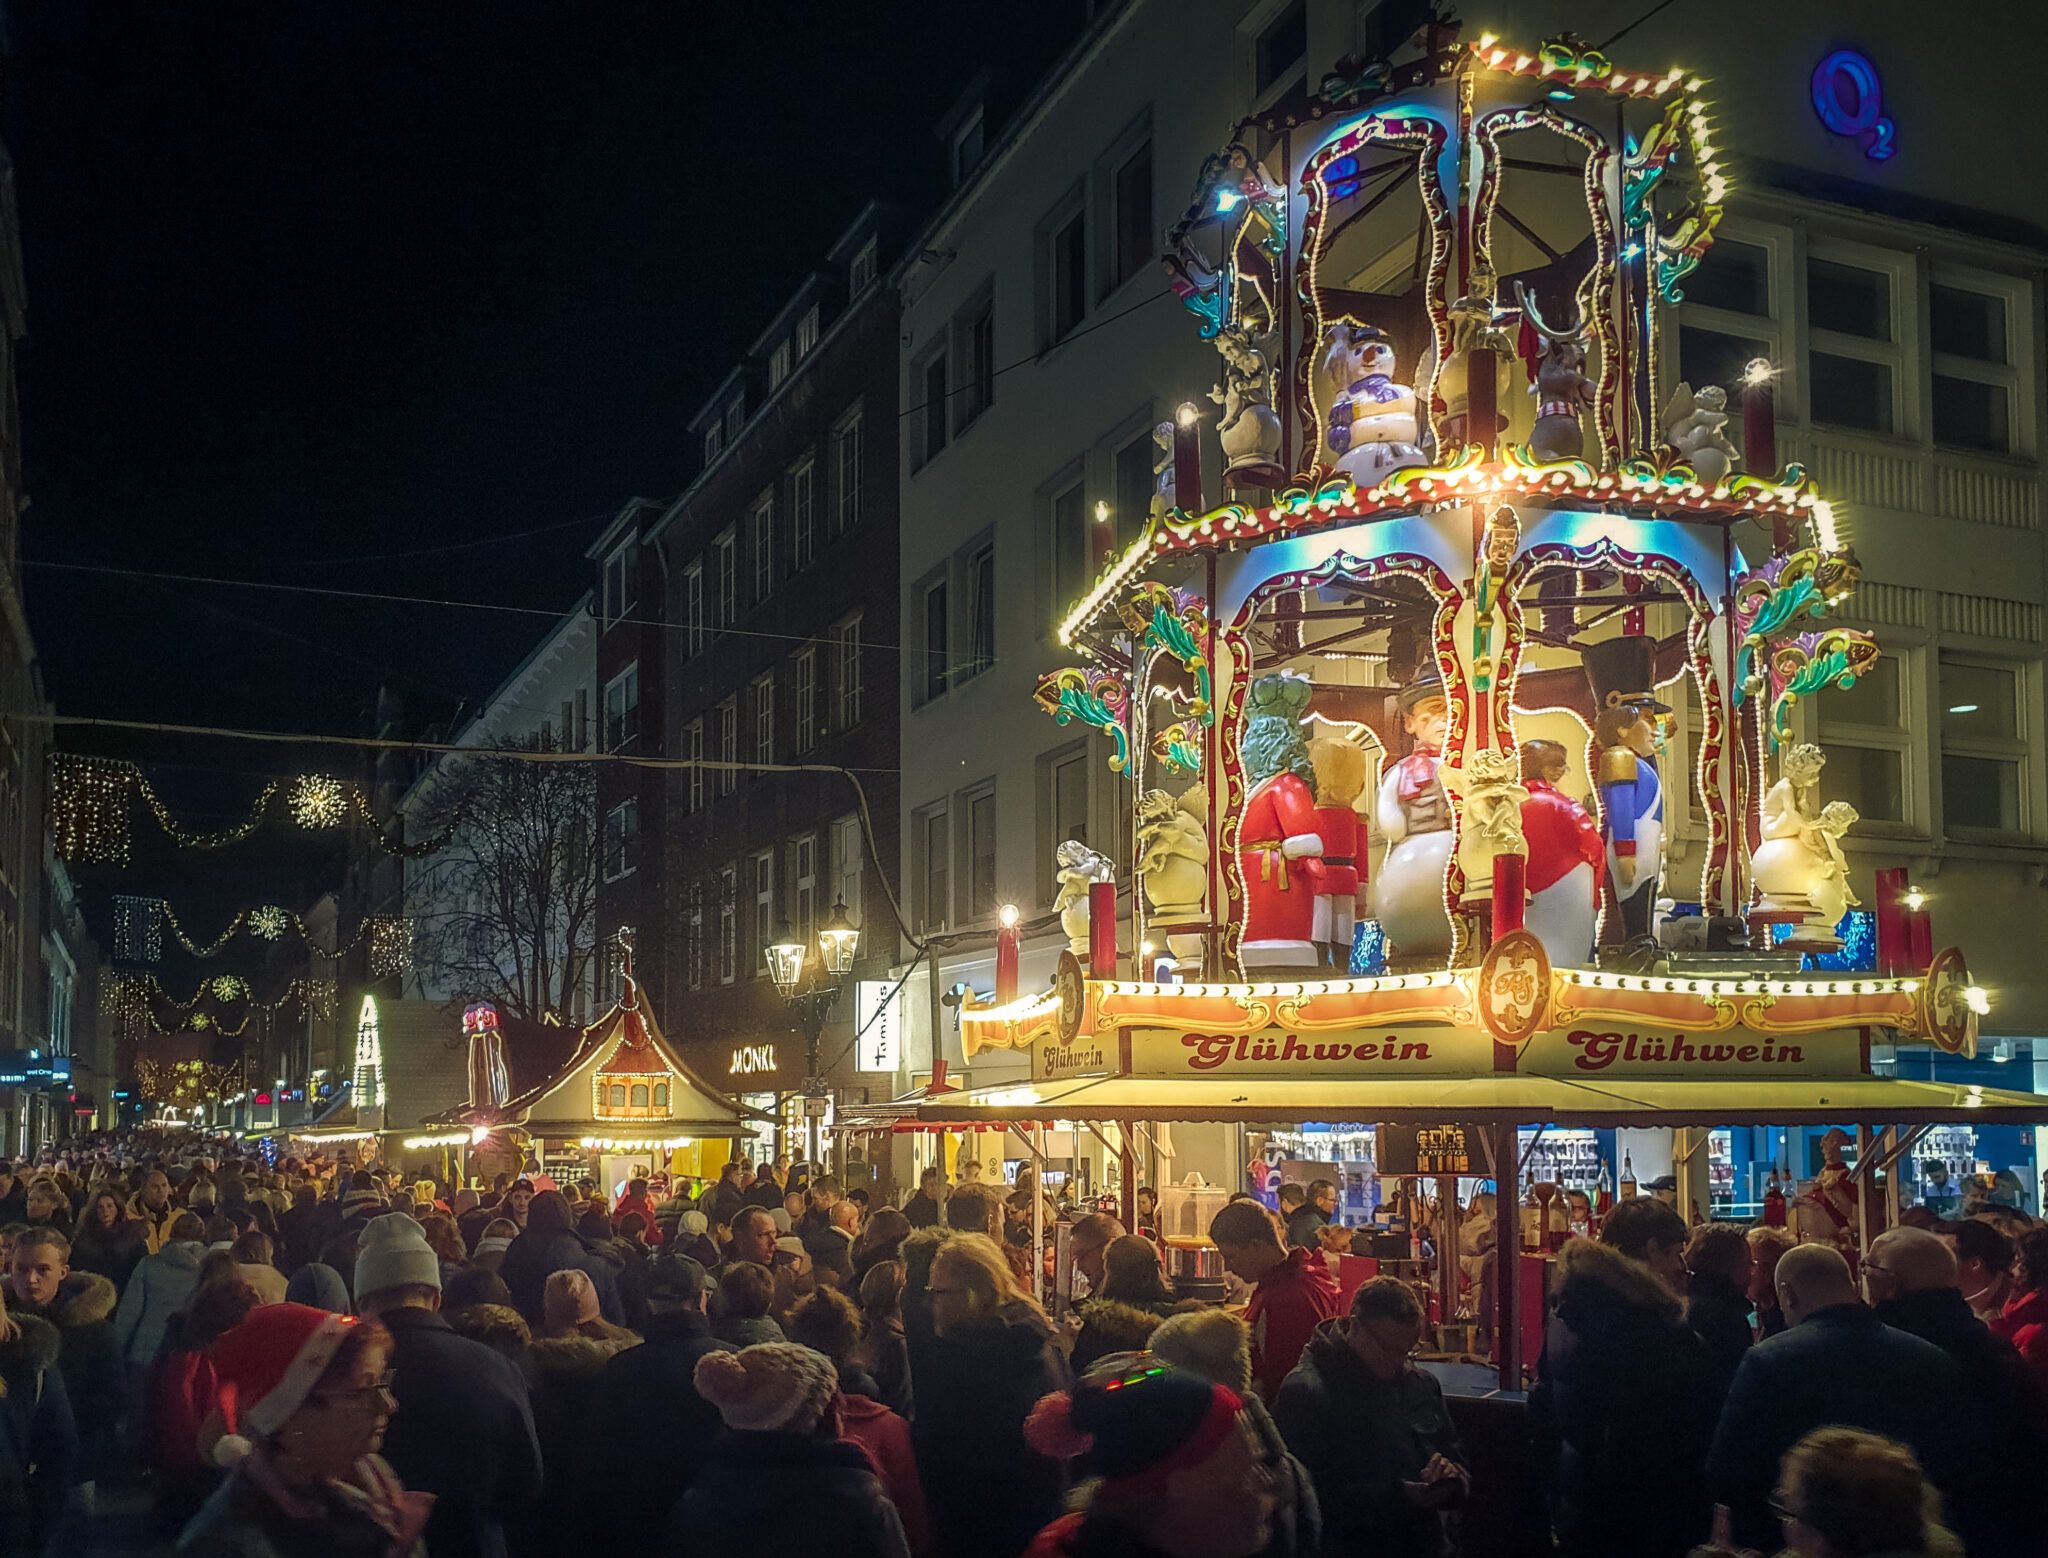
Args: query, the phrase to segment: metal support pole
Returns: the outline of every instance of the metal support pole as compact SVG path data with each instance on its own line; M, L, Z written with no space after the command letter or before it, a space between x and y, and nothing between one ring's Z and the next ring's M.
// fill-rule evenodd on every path
M1482 1132L1490 1164L1496 1166L1497 1233L1494 1253L1495 1273L1495 1343L1500 1389L1520 1392L1523 1381L1523 1348L1519 1322L1520 1254L1519 1222L1510 1220L1518 1205L1514 1183L1503 1185L1497 1166L1516 1163L1517 1137L1514 1125L1489 1125Z
M1858 1257L1866 1254L1877 1229L1875 1223L1872 1190L1875 1186L1867 1183L1857 1196L1857 1209ZM1857 1152L1859 1167L1874 1155L1875 1137L1869 1125L1859 1123L1856 1128Z
M1457 1322L1460 1273L1460 1213L1456 1193L1456 1177L1439 1177L1437 1181L1440 1215L1438 1245L1438 1282L1441 1325L1448 1328Z
M1032 1235L1031 1246L1032 1292L1043 1306L1047 1298L1043 1259L1045 1232L1043 1212L1046 1188L1044 1180L1046 1162L1043 1122L1037 1122L1033 1129L1034 1141L1033 1148L1039 1170L1034 1177L1036 1190L1032 1198Z

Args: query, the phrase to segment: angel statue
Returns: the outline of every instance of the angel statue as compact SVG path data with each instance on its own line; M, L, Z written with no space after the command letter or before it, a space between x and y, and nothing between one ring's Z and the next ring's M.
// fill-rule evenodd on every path
M1710 488L1722 484L1733 469L1739 455L1723 431L1729 419L1726 390L1718 385L1707 385L1695 392L1686 381L1679 382L1664 410L1664 437L1683 462L1691 466L1701 484Z
M1823 934L1831 932L1845 911L1859 902L1849 884L1840 839L1860 819L1854 807L1840 800L1817 807L1818 781L1828 758L1819 746L1804 742L1785 751L1780 760L1780 777L1765 794L1761 809L1761 841L1752 855L1752 873L1763 911L1779 913L1805 911L1809 928Z
M1208 804L1206 787L1197 782L1177 798L1163 789L1148 790L1139 802L1136 841L1138 856L1136 870L1152 919L1168 923L1201 919L1210 865L1210 844L1204 815ZM1168 934L1168 949L1182 962L1199 957L1200 937Z
M1069 839L1058 846L1056 853L1058 891L1054 906L1069 940L1070 948L1077 956L1085 957L1089 950L1090 925L1089 908L1090 887L1097 882L1114 882L1115 870L1111 861L1079 840Z
M1225 479L1242 478L1245 485L1265 485L1264 476L1275 473L1282 434L1280 419L1272 407L1273 371L1258 341L1243 324L1230 324L1218 334L1215 345L1224 362L1224 381L1207 393L1209 398L1223 408L1217 431L1226 460Z

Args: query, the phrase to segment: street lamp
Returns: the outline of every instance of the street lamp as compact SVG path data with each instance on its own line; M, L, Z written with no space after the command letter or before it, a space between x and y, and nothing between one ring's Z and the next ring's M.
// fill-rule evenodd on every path
M771 978L791 1012L806 1041L806 1070L803 1084L809 1159L815 1171L820 1159L819 1123L823 1115L826 1090L820 1072L820 1041L826 1017L836 1002L857 953L860 931L849 921L843 901L836 901L817 932L815 949L791 933L786 920L765 952Z

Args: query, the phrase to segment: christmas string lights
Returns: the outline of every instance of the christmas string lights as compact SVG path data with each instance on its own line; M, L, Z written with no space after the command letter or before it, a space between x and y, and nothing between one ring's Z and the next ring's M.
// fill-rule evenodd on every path
M167 838L182 848L212 851L253 835L284 787L281 781L269 781L252 803L246 820L213 832L196 832L183 826L164 803L140 768L130 761L53 752L49 760L51 826L59 854L69 862L127 865L132 853L131 811L134 797L140 795ZM391 839L361 787L332 775L299 775L285 793L288 816L301 827L316 832L341 826L352 813L362 820L375 844L389 854L415 859L441 850L455 831L452 826L433 838L410 844Z
M289 980L275 1001L259 1002L247 981L235 975L215 976L201 983L187 999L177 1001L166 992L154 973L116 973L106 986L103 999L128 1036L140 1038L147 1030L166 1035L185 1027L216 1030L228 1037L239 1036L251 1018L260 1016L267 1022L287 1007L297 1005L309 1021L327 1020L334 1012L334 986L326 981L297 976ZM218 1007L244 1007L241 1019L232 1026L223 1021ZM167 1028L158 1018L163 1010L175 1014L175 1024ZM202 1003L210 1003L214 1010L202 1009Z
M116 960L124 963L153 964L161 958L164 903L160 899L122 895L114 897L115 921L114 940Z
M400 974L410 967L410 927L404 916L369 916L359 925L355 933L332 949L320 946L302 917L273 903L237 913L217 936L203 943L186 931L170 903L159 899L127 899L120 902L153 905L158 921L190 956L203 959L218 955L243 931L265 942L280 942L286 934L297 933L311 955L330 961L339 960L367 939L371 942L373 967L378 963L379 938L387 942L401 941L408 949L403 965L386 970Z
M144 1100L183 1109L223 1100L243 1088L240 1065L229 1066L200 1060L164 1061L144 1059L137 1062L137 1083Z

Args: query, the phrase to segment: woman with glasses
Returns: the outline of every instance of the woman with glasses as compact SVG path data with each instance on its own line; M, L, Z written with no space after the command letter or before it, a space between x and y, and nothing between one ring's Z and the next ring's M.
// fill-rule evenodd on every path
M1770 1506L1780 1525L1785 1548L1780 1558L1962 1558L1963 1546L1941 1522L1939 1499L1910 1450L1896 1441L1857 1429L1830 1426L1808 1434L1785 1455ZM1733 1545L1725 1509L1717 1509L1713 1541L1694 1552L1694 1558L1733 1558L1740 1550Z
M285 1302L261 1307L219 1339L212 1353L220 1400L212 1422L213 1458L233 1472L188 1526L177 1548L182 1558L422 1558L420 1537L433 1501L430 1495L407 1493L378 1455L392 1411L389 1334L380 1323Z

